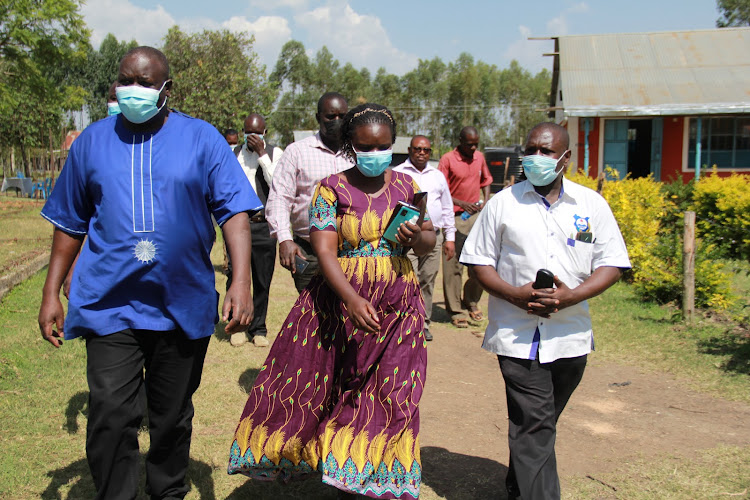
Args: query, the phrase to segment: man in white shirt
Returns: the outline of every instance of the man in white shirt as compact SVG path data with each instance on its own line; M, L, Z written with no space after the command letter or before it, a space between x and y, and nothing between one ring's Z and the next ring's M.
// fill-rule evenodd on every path
M427 192L427 212L436 232L437 238L435 247L429 254L419 257L410 249L407 255L418 274L426 311L425 324L425 337L428 342L434 339L429 331L432 309L432 300L435 280L439 270L441 258L441 247L446 260L451 260L455 255L455 228L452 199L444 174L428 164L432 150L430 140L421 134L412 138L408 151L409 157L405 162L397 166L392 170L404 173L414 178L421 190Z
M497 354L505 383L509 417L509 438L510 458L506 486L510 498L537 499L560 499L555 453L556 423L569 398L582 378L588 353L593 349L593 336L587 301L613 285L630 263L622 236L607 202L596 192L565 179L564 174L570 157L568 132L555 123L542 123L532 129L527 139L523 164L527 180L498 193L485 205L464 246L459 261L470 266L482 286L490 293L489 318L483 348ZM534 289L534 282L538 269L548 269L554 274L553 288Z
M252 246L251 263L253 287L253 296L255 315L246 332L235 332L230 339L230 345L235 346L243 345L249 336L256 347L268 347L266 320L269 296L269 291L276 259L276 241L271 236L264 209L250 217ZM280 148L267 144L265 140L266 128L265 118L256 113L248 115L244 123L244 131L245 141L244 145L236 147L234 151L243 170L262 203L266 204L275 168L283 152ZM228 275L227 288L231 283L231 269Z

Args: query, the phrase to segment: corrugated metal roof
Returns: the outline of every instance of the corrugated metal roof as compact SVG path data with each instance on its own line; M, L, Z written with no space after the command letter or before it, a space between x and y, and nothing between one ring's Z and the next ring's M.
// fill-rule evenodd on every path
M558 38L559 66L555 64L555 77L561 79L552 86L562 92L562 104L565 116L640 116L644 115L750 113L750 28L727 28L712 30L573 36L562 36Z

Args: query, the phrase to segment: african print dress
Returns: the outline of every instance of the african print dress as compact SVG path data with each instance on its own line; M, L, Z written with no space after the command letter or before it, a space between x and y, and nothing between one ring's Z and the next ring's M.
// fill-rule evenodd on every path
M415 273L401 247L381 238L386 225L398 201L411 201L418 187L407 175L393 172L389 183L380 196L368 196L337 176L327 177L317 187L311 204L311 231L338 231L338 261L354 290L373 304L380 320L381 330L371 334L354 328L339 297L330 289L322 275L317 275L296 301L254 383L231 445L228 473L243 473L254 479L286 479L321 472L323 482L344 490L376 498L418 498L421 479L418 406L425 382L426 346L424 335L424 305Z

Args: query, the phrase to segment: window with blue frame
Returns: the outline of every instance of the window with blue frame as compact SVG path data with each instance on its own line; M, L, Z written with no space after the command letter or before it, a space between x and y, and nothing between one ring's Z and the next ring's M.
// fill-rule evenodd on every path
M718 169L744 168L750 168L750 114L730 117L702 117L701 124L701 168L713 168L714 164ZM689 140L687 169L694 169L695 165L697 126L697 118L690 118L689 127Z

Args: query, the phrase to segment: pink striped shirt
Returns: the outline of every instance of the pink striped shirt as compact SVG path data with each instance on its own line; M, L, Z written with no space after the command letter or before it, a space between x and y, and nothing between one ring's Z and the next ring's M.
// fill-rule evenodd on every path
M266 206L266 216L272 235L280 242L291 240L293 234L309 241L309 207L314 190L318 182L328 176L350 168L354 165L346 158L332 151L322 141L318 132L314 135L290 144L283 153L274 173L273 180Z

